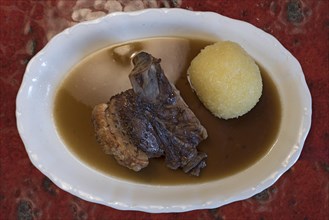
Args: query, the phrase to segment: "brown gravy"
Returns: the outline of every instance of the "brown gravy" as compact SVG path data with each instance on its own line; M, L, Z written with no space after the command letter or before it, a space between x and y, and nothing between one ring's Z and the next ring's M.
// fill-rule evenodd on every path
M186 71L190 62L199 52L203 48L212 42L197 39L175 38L154 38L108 47L87 57L72 70L59 88L55 99L54 112L55 122L59 133L71 151L79 158L90 166L106 174L127 180L150 184L160 184L165 185L198 183L218 179L238 172L252 165L269 151L276 139L280 125L281 115L281 107L277 89L265 70L261 69L263 81L263 94L255 108L245 115L237 119L223 120L214 117L201 103L191 89L186 78ZM208 154L207 167L203 169L200 177L194 177L184 174L181 170L173 171L166 167L163 159L152 159L148 167L137 173L117 164L113 158L103 153L100 146L96 142L91 121L91 112L94 105L108 100L112 95L130 88L128 76L132 67L128 58L133 52L142 50L162 59L161 65L169 79L174 82L186 102L207 129L209 137L199 145L198 149Z

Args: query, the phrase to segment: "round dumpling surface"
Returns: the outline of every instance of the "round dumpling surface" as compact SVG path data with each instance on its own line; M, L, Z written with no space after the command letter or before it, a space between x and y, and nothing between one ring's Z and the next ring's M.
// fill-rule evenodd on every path
M250 111L258 102L262 93L262 80L259 68L253 59L239 44L228 41L222 41L206 47L193 59L188 70L189 77L191 85L201 101L215 116L225 119L235 118L243 115Z

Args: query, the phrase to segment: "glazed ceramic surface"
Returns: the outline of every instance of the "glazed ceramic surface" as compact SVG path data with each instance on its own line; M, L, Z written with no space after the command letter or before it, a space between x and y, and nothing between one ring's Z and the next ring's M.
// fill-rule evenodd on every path
M126 13L114 13L102 18L76 25L55 36L28 64L21 87L18 94L16 113L18 129L32 163L58 186L64 190L85 200L124 210L137 210L149 212L180 212L197 209L214 208L236 201L248 198L272 185L276 180L294 164L300 155L306 137L310 129L311 121L311 97L299 62L272 36L246 22L232 19L210 12L195 12L179 9L150 9L146 10ZM195 37L216 40L230 40L238 43L259 63L267 70L278 89L282 106L282 120L278 137L271 149L262 159L247 169L234 175L208 183L171 186L162 186L142 184L120 180L99 172L80 161L69 150L58 134L54 123L53 112L54 98L56 90L71 68L87 55L109 45L127 41L160 36L166 36Z

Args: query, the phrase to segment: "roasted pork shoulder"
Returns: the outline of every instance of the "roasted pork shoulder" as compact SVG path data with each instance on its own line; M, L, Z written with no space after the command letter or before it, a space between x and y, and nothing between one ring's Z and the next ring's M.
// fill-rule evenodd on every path
M109 102L95 106L92 115L97 140L107 154L113 155L118 163L137 172L149 164L149 158L152 158L164 156L166 165L172 169L176 169L180 168L186 173L198 176L201 169L206 166L205 160L207 156L204 152L198 152L197 147L200 142L207 138L207 131L200 123L194 114L189 108L180 95L178 90L167 79L160 65L160 59L157 59L145 52L141 52L134 56L133 61L134 67L129 77L133 88L111 97Z

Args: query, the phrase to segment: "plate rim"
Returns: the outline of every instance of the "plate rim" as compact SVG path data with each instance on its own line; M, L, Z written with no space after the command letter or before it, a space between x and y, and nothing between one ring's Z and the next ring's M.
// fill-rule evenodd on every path
M65 191L85 200L105 205L122 210L134 210L154 213L165 212L181 212L199 209L210 208L215 208L236 201L242 200L250 197L269 187L296 162L300 155L306 138L311 126L312 104L310 92L307 86L302 69L298 61L292 55L289 51L285 49L277 39L258 28L246 22L226 17L214 12L189 11L184 9L146 9L141 11L129 12L116 12L95 20L81 23L67 29L57 35L48 42L46 46L33 57L28 64L19 90L17 95L16 104L16 109L17 127L31 162L38 169L60 188ZM38 162L38 156L35 152L31 151L30 144L25 134L26 127L21 123L22 109L22 100L31 80L29 74L33 66L41 62L44 55L48 51L50 47L54 45L59 38L65 36L69 37L71 34L81 27L93 26L103 22L111 22L111 19L118 17L146 16L151 13L163 15L166 14L180 14L180 16L197 16L210 17L213 19L222 19L228 22L238 22L242 25L252 29L255 32L276 43L276 46L283 50L289 58L293 60L295 67L301 72L298 76L302 85L306 104L308 107L307 112L307 116L303 121L302 133L300 133L300 138L297 142L295 151L289 155L289 160L285 165L281 167L275 175L246 192L241 192L238 196L234 195L218 201L203 201L196 204L186 205L146 205L139 204L135 202L130 203L117 201L105 201L71 186L57 176L53 176L45 165ZM173 188L177 191L186 188L195 189L195 185L183 186L152 186L134 183L128 183L128 186L141 186L146 189L154 188L167 190ZM218 180L205 184L213 187L212 184L218 184ZM104 178L109 179L105 175Z

